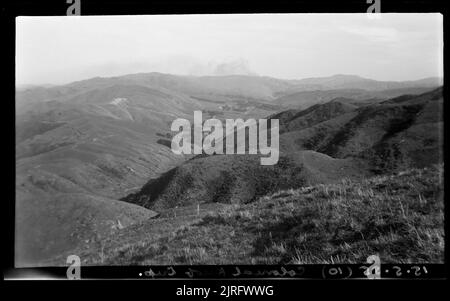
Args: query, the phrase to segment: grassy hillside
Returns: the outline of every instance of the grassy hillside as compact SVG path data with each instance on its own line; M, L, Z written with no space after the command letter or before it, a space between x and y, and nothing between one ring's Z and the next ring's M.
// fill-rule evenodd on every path
M253 201L259 197L269 193L283 189L293 188L320 183L329 183L338 180L343 177L360 177L364 175L364 170L359 163L353 160L337 159L312 151L304 151L281 155L278 163L272 166L261 166L259 156L252 155L216 155L196 158L188 161L156 178L151 180L138 192L129 195L121 200L143 206L157 211L164 209L200 203L211 203L215 202L228 203L245 203Z
M368 162L374 172L382 173L414 167L422 167L442 161L443 137L443 116L442 112L443 104L442 88L419 95L406 95L375 104L352 108L347 104L337 102L332 109L329 103L305 110L290 118L283 119L283 129L289 129L280 138L281 147L288 150L309 149L326 154L335 158L359 158ZM288 111L283 114L289 117L292 113ZM327 113L319 113L319 109ZM341 106L336 107L337 103Z
M96 249L101 241L121 229L142 221L147 220L155 216L155 212L135 205L82 192L78 193L56 193L49 197L44 193L25 194L20 191L16 202L16 242L15 265L21 267L40 265L45 265L45 260L57 256L65 258L72 253L75 248L84 249Z
M324 104L316 104L304 110L300 109L283 111L270 117L272 119L279 119L280 127L280 134L288 132L301 130L331 119L335 118L343 114L351 112L356 110L356 106L345 102L344 99L335 99L337 100L330 101Z
M310 186L294 190L286 190L262 197L253 203L229 205L214 213L184 223L175 230L171 225L176 219L161 219L158 228L168 227L165 233L159 230L158 235L153 235L150 226L140 240L123 245L119 243L104 251L106 264L259 264L280 264L347 263L363 263L369 255L378 254L384 263L442 263L444 259L444 240L443 165L420 169L412 169L394 174L374 177L359 181L345 179L336 184Z
M17 214L16 241L22 262L31 265L59 254L75 250L95 254L97 246L119 221L124 228L114 233L120 237L111 242L135 244L149 233L164 236L167 230L192 224L193 218L178 218L169 224L151 218L157 213L161 217L170 217L175 211L190 212L199 204L212 210L233 205L250 203L277 191L325 183L335 183L345 177L355 180L368 175L368 164L384 172L419 165L424 166L440 161L442 140L439 134L442 130L442 91L415 96L407 95L386 101L387 94L378 99L366 99L364 90L356 90L353 86L363 81L372 89L396 88L396 92L433 86L422 82L389 84L345 76L307 80L303 82L248 76L193 77L149 73L106 78L96 78L48 88L40 87L16 91L16 194ZM260 166L259 156L202 156L177 156L170 150L170 124L177 117L192 119L194 110L203 110L203 118L261 118L275 114L286 104L296 105L297 95L311 96L311 108L284 111L277 115L283 134L280 138L281 156L277 166ZM299 91L285 103L275 101L276 97L286 96ZM125 240L121 233L128 233L130 238ZM141 232L141 225L145 225L147 232ZM119 197L130 203L118 202ZM111 244L110 250L119 246ZM330 97L334 100L324 104Z
M442 132L442 90L438 89L421 95L398 97L382 103L372 104L361 107L335 100L303 110L289 110L270 116L280 120L280 144L281 156L278 164L271 166L260 166L259 156L249 155L228 155L198 156L169 171L158 178L150 180L139 192L129 195L121 200L144 206L154 210L197 203L223 202L228 203L245 203L261 196L281 189L294 188L320 183L330 183L343 177L358 176L365 176L369 173L384 173L416 167L423 167L441 162L443 145Z

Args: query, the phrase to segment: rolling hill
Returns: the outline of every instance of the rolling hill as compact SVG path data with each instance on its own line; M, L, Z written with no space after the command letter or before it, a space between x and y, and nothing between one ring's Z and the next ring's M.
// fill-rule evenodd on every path
M170 125L177 117L192 119L194 110L204 110L205 118L215 116L222 118L237 116L265 116L275 111L275 107L263 100L245 99L239 94L228 96L203 95L205 89L186 79L168 75L153 74L146 76L128 76L113 78L97 78L49 88L37 87L16 91L16 173L17 247L16 265L20 266L37 264L62 252L68 252L75 247L77 239L80 245L89 246L95 243L90 239L86 244L84 239L106 231L98 228L97 224L114 226L119 220L124 227L153 215L152 211L116 200L141 187L149 177L155 177L189 158L177 156L167 147L166 139L170 136ZM87 220L82 216L88 212L98 212L102 206L105 212ZM197 94L197 98L181 92L190 89ZM181 88L171 84L171 77L179 81ZM79 223L86 223L86 227L79 227ZM39 224L44 217L48 222ZM66 218L72 213L75 218ZM222 109L227 104L228 110Z
M168 218L153 218L126 228L105 240L101 249L80 251L84 265L185 265L208 264L212 265L243 264L364 264L369 254L378 254L382 262L394 264L403 263L444 263L444 232L443 165L420 169L410 169L396 173L355 180L343 179L335 184L322 184L278 191L246 204L232 204L210 207L198 214L172 216ZM50 263L54 265L63 265L62 257Z
M45 193L38 193L34 191L33 195L24 195L21 191L16 198L16 230L15 256L19 266L28 266L45 265L44 259L62 256L66 258L77 248L87 251L91 249L97 251L103 240L124 228L156 216L157 213L132 204L126 203L85 192L55 193L50 197Z
M280 149L281 153L279 163L273 166L260 166L257 155L224 155L198 156L169 171L160 177L149 181L141 190L121 199L154 210L190 205L194 203L222 202L229 203L248 203L266 194L289 188L294 188L321 183L332 183L345 177L353 178L363 177L373 173L386 173L416 167L423 167L442 162L443 141L442 136L443 117L442 112L442 88L419 95L394 98L384 102L362 106L351 105L338 99L322 105L316 105L304 110L290 110L270 116L280 120Z
M347 112L336 117L316 124L310 127L301 127L293 131L283 134L280 138L280 144L290 149L306 148L320 152L336 158L361 158L371 165L373 171L382 172L407 168L411 166L423 167L443 160L442 154L443 144L443 116L442 112L443 104L442 87L430 92L415 96L411 95L394 98L380 103L356 108ZM288 124L297 124L300 122L292 119Z
M442 126L442 119L439 115L442 97L438 90L430 94L399 96L404 92L429 90L434 81L366 85L364 90L352 87L347 79L302 81L253 76L216 76L204 77L182 76L154 73L145 73L108 78L94 78L61 86L31 87L16 91L16 213L16 266L47 265L55 257L62 258L73 250L96 254L104 238L124 233L125 229L136 229L150 221L154 227L154 217L178 206L182 208L199 204L210 206L249 203L275 191L321 183L334 183L345 177L356 179L370 175L374 171L386 171L407 166L432 164L439 154L442 139L429 133L438 133ZM178 117L192 119L194 110L202 110L205 118L260 118L275 116L280 119L281 158L278 165L266 167L260 165L258 156L175 156L169 147L171 122ZM310 99L294 96L303 91ZM279 98L292 98L285 102Z
M169 171L158 178L150 180L141 190L122 199L124 201L133 203L157 211L174 207L216 202L225 203L245 203L250 202L268 193L279 190L310 185L323 182L333 182L343 177L359 177L363 175L362 169L356 161L335 159L325 155L311 151L304 151L281 156L277 164L270 166L261 166L259 156L251 155L216 155L196 158L188 161Z

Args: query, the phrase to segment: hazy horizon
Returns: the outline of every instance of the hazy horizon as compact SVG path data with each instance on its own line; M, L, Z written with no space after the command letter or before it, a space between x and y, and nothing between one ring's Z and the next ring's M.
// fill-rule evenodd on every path
M283 78L275 77L264 75L250 75L238 74L216 75L189 75L183 74L167 73L155 71L145 72L127 73L116 75L106 76L97 76L89 77L67 82L54 84L50 83L43 83L31 84L27 83L21 84L16 83L16 88L31 87L47 87L60 86L80 81L88 80L96 78L108 78L124 76L135 74L144 74L157 73L176 76L206 77L211 76L219 77L222 76L244 76L267 77L282 80L298 80L314 78L324 78L342 75L347 76L360 76L356 74L331 74L327 76L314 77L294 78ZM426 77L413 79L403 80L379 80L371 78L361 77L367 79L372 80L392 82L400 82L417 81L432 78L438 78L443 80L443 77L437 76Z
M155 72L194 76L239 74L265 76L283 79L297 79L345 74L383 81L402 81L417 80L430 77L443 77L443 23L441 14L382 14L381 19L369 19L366 14L256 14L250 15L177 15L155 16L93 16L71 17L17 17L16 22L16 86L35 85L58 85L95 77L109 77L135 73L148 73Z

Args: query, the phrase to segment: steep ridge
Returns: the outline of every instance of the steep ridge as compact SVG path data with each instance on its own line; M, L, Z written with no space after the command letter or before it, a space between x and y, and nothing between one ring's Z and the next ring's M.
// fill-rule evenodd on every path
M314 125L341 115L355 110L358 106L347 103L347 99L337 98L322 105L318 104L312 106L304 110L289 110L270 116L269 119L280 119L280 134L310 127Z
M271 116L280 119L282 134L280 138L281 155L279 163L274 166L260 166L257 156L243 155L224 155L200 156L189 161L168 172L159 178L151 180L138 192L121 199L155 210L198 203L221 202L235 203L252 201L265 194L282 189L293 188L320 183L331 183L344 177L364 177L373 172L382 173L414 167L421 167L442 161L442 116L442 88L413 97L395 98L385 102L363 106L357 106L335 100L323 105L317 105L302 111L291 110Z
M270 166L261 166L259 156L253 155L217 155L195 158L169 171L160 177L149 181L139 192L129 195L121 200L157 210L200 203L220 202L225 203L246 203L254 200L268 193L282 189L305 186L323 182L332 182L344 177L361 177L361 168L355 161L334 159L325 155L311 151L306 151L289 154L283 154L276 165Z
M442 88L416 96L406 96L389 100L379 104L368 105L310 127L287 133L281 136L282 144L287 145L291 148L312 149L336 158L360 158L366 160L372 167L373 171L382 172L415 166L425 166L442 161L443 136L442 138L443 124L442 106L443 108Z

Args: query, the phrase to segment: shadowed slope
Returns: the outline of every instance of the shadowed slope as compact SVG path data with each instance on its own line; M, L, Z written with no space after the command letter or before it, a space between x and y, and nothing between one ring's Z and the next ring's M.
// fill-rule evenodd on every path
M373 169L378 172L407 168L411 166L425 166L442 161L443 139L442 135L443 127L443 107L442 88L416 96L406 96L389 100L382 103L365 106L344 112L336 117L305 128L283 134L280 139L280 144L286 149L311 149L336 158L361 158L371 164Z
M325 155L311 151L306 151L281 155L278 164L271 166L261 166L259 156L253 155L215 155L198 158L188 161L158 178L150 180L139 192L129 195L122 200L156 210L199 203L221 202L226 203L244 203L252 201L261 196L279 190L325 182L328 183L336 181L344 177L360 177L364 175L362 168L356 161L335 159Z
M158 236L143 235L144 239L134 243L122 244L117 241L106 250L107 256L106 262L113 265L128 264L142 265L175 264L318 264L331 263L335 264L366 263L367 254L379 254L382 262L395 263L444 263L444 234L443 165L430 168L409 170L394 174L374 177L360 181L343 180L335 184L310 186L301 189L280 191L263 197L252 203L231 205L208 215L194 218L175 229L171 227L175 220L160 220L160 228L170 229L165 232L158 232ZM151 227L142 227L133 231L147 233ZM95 263L95 253L91 260Z
M223 202L230 203L246 203L268 193L282 189L299 187L319 183L329 183L344 177L360 177L368 175L370 170L377 172L389 172L395 170L427 165L440 162L441 158L442 141L440 137L442 97L440 89L413 97L396 98L381 104L375 104L359 107L336 100L301 111L290 110L271 116L280 120L280 129L286 133L281 136L281 156L278 164L271 166L261 166L257 155L227 155L199 156L177 167L159 178L150 180L138 193L127 196L123 200L154 209L188 205L195 203ZM426 137L424 131L433 129ZM423 157L427 151L429 158Z

